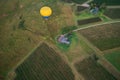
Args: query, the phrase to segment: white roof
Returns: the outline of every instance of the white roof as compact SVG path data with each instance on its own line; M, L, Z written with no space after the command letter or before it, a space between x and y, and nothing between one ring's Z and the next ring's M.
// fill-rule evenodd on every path
M90 5L86 3L85 3L80 6L86 7L90 7Z

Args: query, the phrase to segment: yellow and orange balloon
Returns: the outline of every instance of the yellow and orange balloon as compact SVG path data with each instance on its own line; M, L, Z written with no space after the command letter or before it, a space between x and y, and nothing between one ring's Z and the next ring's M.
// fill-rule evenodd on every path
M52 15L52 9L50 8L51 7L45 6L41 8L40 11L40 15L47 19Z

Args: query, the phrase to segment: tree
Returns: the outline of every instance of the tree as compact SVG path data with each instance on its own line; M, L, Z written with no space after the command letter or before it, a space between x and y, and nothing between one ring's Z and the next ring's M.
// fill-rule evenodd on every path
M24 19L20 20L20 21L18 25L18 28L21 29L26 30L25 24L25 20Z

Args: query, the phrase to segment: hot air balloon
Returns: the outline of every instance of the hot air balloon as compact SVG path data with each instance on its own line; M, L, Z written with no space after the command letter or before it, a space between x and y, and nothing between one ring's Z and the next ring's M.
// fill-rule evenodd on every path
M41 8L40 11L40 15L44 16L42 17L46 19L47 19L51 16L52 12L52 9L50 7L46 6L45 6Z

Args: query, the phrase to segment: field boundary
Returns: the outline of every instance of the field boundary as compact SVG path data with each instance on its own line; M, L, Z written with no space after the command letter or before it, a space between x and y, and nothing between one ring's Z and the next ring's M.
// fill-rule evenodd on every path
M103 51L103 53L108 54L113 51L115 51L120 50L120 47L116 47L118 48L108 49Z
M74 32L85 29L98 26L103 25L115 23L119 23L120 21L120 20L115 20L113 21L105 22L98 24L88 26L76 29L77 30L73 30L73 32Z
M107 6L107 8L112 9L120 8L120 6L115 6L117 5L113 6Z
M104 58L102 60L101 58L98 62L109 72L119 80L120 80L120 72L109 62Z
M12 68L8 73L6 77L6 79L10 80L11 80L11 78L15 77L16 75L15 71L14 70L26 60L38 47L43 43L45 42L41 42L34 48L32 49L34 50L30 50L32 51L28 53L23 59L19 61L17 65ZM9 76L9 75L13 74L11 73L15 73L15 76L11 76L13 77ZM10 79L9 78L10 77Z
M110 73L114 75L112 76L114 76L119 80L120 80L120 72L108 61L105 57L104 59L103 52L96 47L83 36L79 34L80 35L83 40L84 38L84 40L95 52L95 53L99 59L98 62Z

